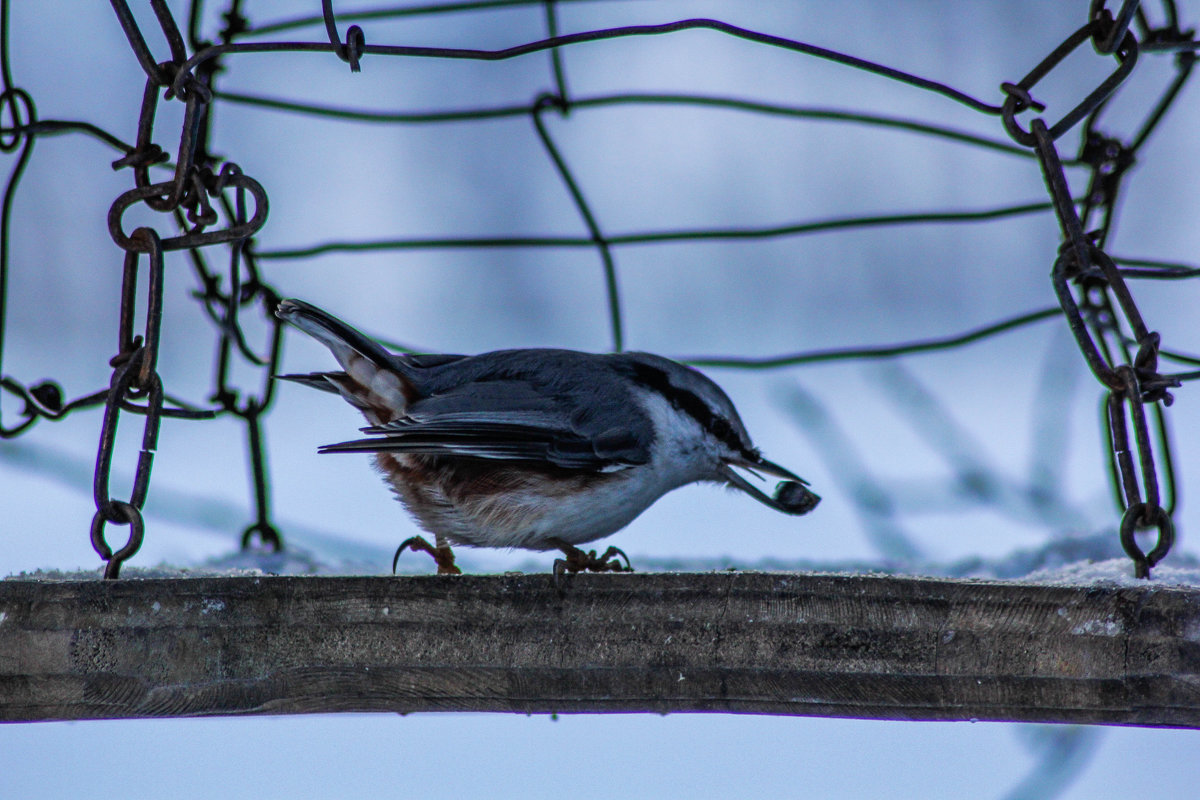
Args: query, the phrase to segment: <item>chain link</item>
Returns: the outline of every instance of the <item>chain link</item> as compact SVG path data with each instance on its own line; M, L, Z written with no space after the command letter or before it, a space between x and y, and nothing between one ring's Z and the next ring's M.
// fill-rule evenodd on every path
M1000 86L1007 95L1001 114L1005 129L1014 140L1028 147L1034 147L1038 144L1034 132L1024 130L1017 121L1015 116L1029 108L1041 112L1045 110L1045 106L1032 98L1031 90L1079 46L1101 34L1107 26L1104 19L1095 19L1086 24L1072 34L1016 84L1004 83ZM1135 37L1127 31L1118 48L1113 52L1119 63L1118 68L1076 106L1048 129L1050 140L1056 140L1073 127L1105 100L1131 73L1137 61L1138 50Z
M113 6L131 47L147 75L134 147L112 164L114 169L131 168L136 186L117 197L108 211L108 228L113 241L126 252L120 319L120 346L105 406L95 477L96 512L91 529L92 546L108 563L104 577L117 578L121 563L136 553L145 534L142 516L160 419L165 415L163 384L156 370L162 314L163 253L188 249L203 283L199 297L218 328L219 367L210 410L177 409L177 415L203 419L231 412L247 422L255 490L256 520L242 539L247 542L252 532L277 551L283 542L270 520L260 416L270 403L272 384L269 378L279 358L279 324L272 314L278 295L258 279L257 271L248 263L251 280L242 282L244 244L264 225L269 208L265 189L233 163L225 163L215 172L216 160L208 154L207 143L211 83L220 63L214 58L181 76L180 72L189 55L181 33L163 0L150 2L172 55L170 61L156 62L125 1L113 0ZM108 491L117 423L122 408L147 415L142 448L129 501L113 500ZM167 154L152 140L159 100L180 99L186 104L172 179L152 183L150 169L169 160ZM262 394L239 405L238 394L226 385L232 342L250 362L268 369ZM238 308L259 299L273 330L270 357L261 360L250 352L238 322ZM163 237L145 226L126 236L121 223L126 210L140 202L153 211L172 214L184 233ZM144 253L151 265L147 319L142 336L132 334L137 294L137 264ZM219 277L208 271L199 249L220 244L231 245L230 290L224 294ZM127 544L115 552L105 541L104 530L108 524L128 524L131 531ZM229 26L223 34L227 40L246 27L235 5L226 16ZM225 210L229 225L214 229L221 217L210 197ZM196 44L196 18L194 5L188 33ZM253 215L247 213L246 194L254 199ZM144 407L131 402L146 397Z
M1130 145L1097 132L1096 123L1106 104L1137 62L1138 42L1129 25L1140 11L1139 3L1126 1L1115 19L1102 2L1092 4L1090 21L1074 33L1018 83L1001 86L1008 96L1002 116L1007 131L1018 142L1034 148L1064 236L1052 273L1052 283L1073 336L1092 373L1108 391L1104 419L1114 479L1123 513L1120 529L1121 545L1134 561L1136 576L1148 579L1152 567L1168 553L1175 537L1169 510L1161 505L1154 451L1144 405L1151 404L1158 423L1158 447L1166 451L1168 440L1165 417L1160 406L1169 406L1173 399L1168 390L1179 386L1180 380L1158 373L1159 334L1148 329L1120 270L1102 246L1108 232L1121 178L1135 160L1135 154L1191 72L1192 59L1180 58L1177 76ZM1050 127L1041 117L1032 119L1028 132L1016 122L1016 115L1029 108L1044 111L1028 92L1080 44L1091 39L1098 53L1115 55L1120 67L1059 122ZM1093 170L1081 221L1054 141L1087 116L1080 159ZM1147 554L1138 546L1133 533L1144 528L1157 528L1158 542ZM1097 210L1103 210L1103 226L1099 231L1085 232L1084 222ZM1174 506L1174 480L1169 451L1162 457L1170 472L1171 502ZM1139 456L1135 465L1126 414L1133 420L1133 443ZM1127 342L1137 345L1136 354L1131 354Z
M151 228L140 228L133 233L145 253L149 268L146 317L142 334L133 335L140 255L136 250L126 252L121 294L118 354L112 360L113 372L104 412L94 476L94 498L96 510L91 527L91 541L98 554L107 561L105 578L117 578L122 563L136 553L144 536L144 523L141 512L147 497L164 401L162 381L156 369L162 317L163 291L163 252L157 235ZM129 501L121 501L111 497L109 484L119 418L125 402L146 398L142 443ZM131 525L131 533L127 544L114 553L104 539L104 527L110 523Z

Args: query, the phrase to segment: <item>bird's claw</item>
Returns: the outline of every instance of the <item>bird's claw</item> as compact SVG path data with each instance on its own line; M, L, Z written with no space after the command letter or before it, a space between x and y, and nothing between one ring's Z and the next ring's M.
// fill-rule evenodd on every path
M449 545L434 546L421 536L413 536L400 544L394 555L392 569L395 575L399 557L405 549L410 549L415 552L425 552L431 555L437 564L437 575L456 575L461 574L461 570L455 563L454 555Z
M610 546L599 556L595 550L585 551L559 540L554 543L563 553L565 558L556 559L553 566L554 585L561 592L563 588L564 577L583 571L600 572L633 572L629 558L623 551L614 546Z

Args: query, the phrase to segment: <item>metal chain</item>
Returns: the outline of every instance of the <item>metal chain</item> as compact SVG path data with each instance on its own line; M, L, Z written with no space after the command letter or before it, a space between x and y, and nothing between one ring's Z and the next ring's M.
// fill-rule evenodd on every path
M1017 83L1004 83L1000 86L1007 96L1001 114L1006 129L1011 137L1019 143L1029 147L1037 146L1033 133L1022 128L1016 119L1017 114L1031 107L1040 113L1045 107L1032 98L1031 90L1082 44L1103 34L1107 26L1103 19L1093 19L1072 34ZM1056 140L1079 122L1108 97L1128 77L1137 61L1137 43L1132 34L1127 32L1118 48L1113 52L1119 63L1119 67L1076 106L1047 129L1052 140Z
M139 248L126 251L122 285L118 353L110 362L114 368L105 407L94 476L94 496L96 511L91 526L91 541L94 549L107 563L104 574L107 579L117 578L123 562L134 555L140 547L144 536L144 523L141 512L147 496L163 406L163 384L156 370L163 306L163 252L158 235L152 229L143 227L133 232ZM145 397L146 401L142 448L138 457L133 487L128 501L116 500L110 495L109 482L120 412L127 402ZM145 252L149 268L147 311L142 334L133 335L140 255L138 250ZM106 524L130 525L130 535L126 544L115 553L104 538Z
M1129 146L1096 131L1097 117L1138 60L1139 42L1128 26L1140 11L1138 2L1125 2L1116 18L1100 3L1092 3L1090 21L1069 37L1018 83L1001 85L1008 96L1002 116L1007 131L1018 142L1034 148L1062 230L1064 240L1052 272L1052 281L1066 320L1092 373L1108 390L1105 418L1114 479L1123 513L1120 529L1121 545L1134 562L1136 576L1148 579L1151 568L1169 552L1175 537L1170 513L1176 499L1163 406L1172 404L1170 389L1180 386L1179 380L1158 372L1159 334L1148 329L1120 271L1102 246L1107 236L1121 178L1134 162L1136 149L1144 142L1189 75L1194 57L1190 51L1180 56L1176 78ZM1090 40L1099 54L1110 54L1118 59L1120 67L1059 121L1050 126L1038 116L1025 131L1015 117L1026 109L1045 110L1029 91L1083 42ZM1079 215L1054 141L1087 116L1080 161L1093 169L1083 219ZM1164 454L1171 500L1165 508L1161 501L1154 454L1156 444ZM1146 554L1136 542L1135 531L1146 528L1157 529L1157 544ZM1151 404L1157 419L1158 442L1152 441L1144 405ZM1086 233L1084 224L1095 211L1103 211L1102 229ZM1133 420L1133 440L1139 456L1134 463L1126 414ZM1137 350L1132 356L1127 343L1131 339ZM1122 333L1127 327L1132 332L1128 340ZM1147 28L1143 14L1139 22Z
M113 163L113 169L132 168L136 187L121 194L110 207L107 224L113 241L126 252L120 321L120 349L113 361L114 373L107 397L95 474L96 513L90 530L93 547L108 562L104 577L117 578L122 563L137 552L145 533L141 510L146 499L160 419L164 414L162 381L156 370L162 314L163 252L184 249L192 251L194 265L204 266L198 249L222 243L231 244L230 293L222 294L218 278L206 272L201 300L210 311L222 306L226 312L218 318L220 365L213 397L219 408L193 414L209 418L225 411L245 418L250 434L258 520L243 537L255 531L277 551L283 544L277 530L269 523L260 416L270 401L270 380L259 398L238 407L237 394L224 385L231 341L246 351L237 319L237 308L256 299L265 299L269 318L277 295L257 280L257 271L251 268L252 281L245 287L240 283L243 245L265 222L268 210L267 195L259 183L229 162L214 173L215 162L206 149L212 80L220 62L212 59L179 80L179 71L188 55L181 33L163 0L152 0L151 5L171 51L171 60L157 63L124 0L113 0L113 6L130 44L147 75L134 147ZM130 500L111 499L108 488L118 418L122 408L146 414L145 431ZM180 98L186 105L173 177L167 181L151 182L150 167L167 161L167 154L152 140L159 101ZM165 238L145 226L126 236L121 223L127 209L140 202L156 212L173 214L185 233ZM133 317L137 296L137 267L140 255L145 253L151 265L147 319L142 336L133 336ZM131 533L126 545L114 552L103 538L107 524L129 524ZM272 356L265 361L250 359L273 370L278 357L278 323L274 322ZM225 209L229 225L213 229L221 219L209 198L216 198ZM240 24L236 8L227 17L232 31ZM254 214L247 215L246 193L254 198ZM131 400L147 397L145 407L130 406ZM236 198L232 205L226 195L230 190ZM195 38L195 19L188 32Z

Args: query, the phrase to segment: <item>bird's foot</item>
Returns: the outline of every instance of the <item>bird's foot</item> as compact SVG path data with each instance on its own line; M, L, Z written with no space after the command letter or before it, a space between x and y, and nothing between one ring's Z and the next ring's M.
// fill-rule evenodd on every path
M441 545L436 547L420 536L414 536L402 542L396 551L393 560L393 573L395 573L399 557L404 550L409 549L415 552L425 552L431 555L437 564L437 575L456 575L461 574L461 570L455 563L454 555L449 545Z
M611 546L598 556L596 550L584 551L561 540L552 540L553 545L561 550L566 558L556 559L553 566L555 586L561 589L563 577L568 574L572 575L581 571L602 572L633 572L628 556L618 548Z

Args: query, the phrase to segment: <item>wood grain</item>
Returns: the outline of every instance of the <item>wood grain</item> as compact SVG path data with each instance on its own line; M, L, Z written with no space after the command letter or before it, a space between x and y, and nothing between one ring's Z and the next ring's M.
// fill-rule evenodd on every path
M8 721L338 711L666 712L707 711L897 719L1000 720L1200 727L1200 591L1156 588L1080 588L870 576L733 573L579 575L561 596L546 575L414 577L254 577L62 582L0 581L0 719Z

